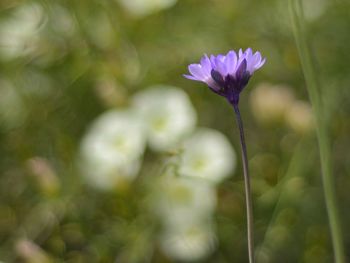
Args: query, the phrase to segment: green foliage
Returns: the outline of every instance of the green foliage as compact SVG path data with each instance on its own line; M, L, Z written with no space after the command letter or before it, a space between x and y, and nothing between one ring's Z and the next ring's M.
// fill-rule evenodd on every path
M140 171L134 181L120 183L113 191L102 192L86 184L79 165L79 156L82 139L95 119L107 110L128 108L132 103L132 95L157 84L177 86L187 93L197 112L199 126L215 129L225 134L238 152L239 146L238 136L231 107L218 96L213 95L204 85L186 80L182 77L189 62L198 60L203 53L224 53L229 50L250 47L261 52L267 59L266 66L255 74L241 98L240 109L244 119L249 161L251 169L255 220L255 243L258 262L312 263L333 262L333 251L321 179L321 170L315 130L309 118L304 118L308 113L308 107L298 108L299 102L309 105L301 66L285 1L271 0L262 1L180 0L174 5L138 16L131 13L119 1L99 0L81 1L19 0L0 2L0 262L177 262L164 252L160 236L163 227L159 217L152 209L153 194L162 172L175 163L170 160L181 158L181 152L160 153L147 148L144 154ZM336 198L339 202L340 220L344 225L343 233L345 245L350 242L350 235L346 222L350 221L349 203L350 172L349 147L350 52L349 43L350 6L348 1L303 0L310 47L316 62L316 74L322 84L323 114L329 133L329 156L333 163L333 176ZM213 251L199 262L247 262L243 179L239 157L235 175L216 185L217 203L213 216L213 231L217 234ZM268 98L269 104L257 104L250 92L262 84L269 86L283 85L292 95L284 102L285 96L275 95L273 88ZM270 117L271 110L279 112Z

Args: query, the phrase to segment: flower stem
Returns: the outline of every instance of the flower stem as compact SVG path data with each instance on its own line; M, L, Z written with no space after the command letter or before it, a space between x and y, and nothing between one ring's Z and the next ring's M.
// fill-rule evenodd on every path
M307 41L305 29L302 5L300 0L289 0L290 13L294 31L294 35L296 42L302 67L304 74L309 95L313 108L316 121L316 128L318 140L321 163L323 186L332 240L335 260L336 263L344 263L346 262L342 232L340 223L335 191L334 178L332 172L331 147L328 129L328 121L325 116L327 111L320 95L319 89L321 85L316 75L310 49Z
M248 165L247 153L244 134L243 125L239 109L238 104L233 104L234 109L236 116L237 124L239 128L240 136L241 151L243 166L244 175L245 191L246 210L247 214L247 233L248 247L249 263L255 263L254 250L254 242L253 219L253 211L251 193L250 181Z

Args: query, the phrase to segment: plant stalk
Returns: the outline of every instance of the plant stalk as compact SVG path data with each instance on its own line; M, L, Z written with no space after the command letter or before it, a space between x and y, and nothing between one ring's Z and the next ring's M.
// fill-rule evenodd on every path
M335 260L336 263L346 263L345 259L344 246L337 205L335 191L335 186L332 172L331 151L331 147L326 116L327 111L320 95L320 83L317 77L316 77L314 65L306 37L302 5L300 0L289 0L290 14L294 31L294 35L298 50L301 63L314 113L316 122L316 129L319 147L322 175L323 186L326 206L327 210L333 247Z
M248 249L249 263L255 263L254 248L254 231L253 208L251 194L250 178L249 173L248 165L247 152L244 134L243 124L240 113L239 109L238 104L233 104L234 110L236 115L236 119L240 134L241 153L242 157L243 169L244 174L245 194L246 207L247 219L247 233Z

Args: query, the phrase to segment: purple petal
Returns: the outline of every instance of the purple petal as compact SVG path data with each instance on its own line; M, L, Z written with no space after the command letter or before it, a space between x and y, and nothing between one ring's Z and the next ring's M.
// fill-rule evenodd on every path
M252 74L254 72L257 65L260 62L261 58L261 54L260 56L259 52L256 52L255 54L251 56L246 58L247 62L247 71L251 72L249 73Z
M220 86L223 86L224 84L224 79L220 72L216 71L217 70L213 70L211 71L211 75L212 79Z
M260 63L257 64L256 69L258 69L262 67L265 63L266 62L266 58L265 58L261 60Z
M211 55L210 58L211 65L214 70L216 67L216 61L215 63L216 57L213 55Z
M252 55L252 49L251 48L247 48L245 52L244 53L246 56L246 58L250 58Z
M213 91L222 96L226 96L227 87L239 86L237 90L241 91L247 83L253 72L263 66L266 61L266 59L262 57L260 52L253 53L253 51L250 47L245 50L240 49L237 53L233 50L230 51L225 55L220 54L216 56L212 55L209 57L205 54L201 59L199 64L192 64L188 66L189 74L183 75L185 78L206 83Z
M229 51L226 57L225 62L228 75L229 74L233 75L235 73L237 62L237 56L235 52L235 51L231 50L233 51Z
M200 64L192 64L188 66L188 69L191 74L198 80L202 80L205 81L206 77Z
M262 58L260 52L256 52L254 56L255 60L254 63L255 61L255 65L257 65L261 62Z
M201 58L200 64L201 62L202 69L206 76L209 77L211 73L212 67L210 60L206 54Z
M225 63L221 60L226 57L221 56L217 56L215 61L216 65L216 69L223 77L227 75L227 69Z
M225 56L221 54L220 54L218 55L217 55L216 59L220 61L220 62L224 62L225 60Z
M246 51L243 52L241 48L239 51L239 54L236 68L238 68L238 67L246 57Z
M206 82L207 84L213 91L218 92L222 89L221 88L211 77L210 80L209 78L207 82Z
M183 74L184 77L188 79L198 81L202 81L200 80L195 77L191 75Z
M262 59L260 52L256 52L250 60L248 60L247 71L249 71L250 74L252 74L258 69L265 63L266 59Z
M242 78L247 68L247 63L246 59L243 59L243 60L238 67L236 73L236 78Z

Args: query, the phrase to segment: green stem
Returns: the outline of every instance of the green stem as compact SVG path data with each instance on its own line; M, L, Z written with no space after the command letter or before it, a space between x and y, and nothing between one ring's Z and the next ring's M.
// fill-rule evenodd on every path
M331 149L325 112L327 112L321 99L319 90L320 86L317 78L315 72L312 59L306 38L306 35L303 29L304 22L302 5L300 0L289 0L290 14L293 26L295 38L305 78L308 91L314 112L316 123L316 128L320 154L322 174L323 186L327 211L328 215L332 240L334 251L335 263L345 263L345 257L342 234L339 219L335 193L334 180L332 174L331 154L330 153Z
M248 165L247 153L244 134L243 125L239 109L238 104L233 105L235 111L237 123L240 132L240 136L241 150L243 166L244 175L245 191L245 196L247 216L247 233L248 247L249 263L255 263L254 248L254 232L253 230L254 226L253 213L251 193L250 180Z

